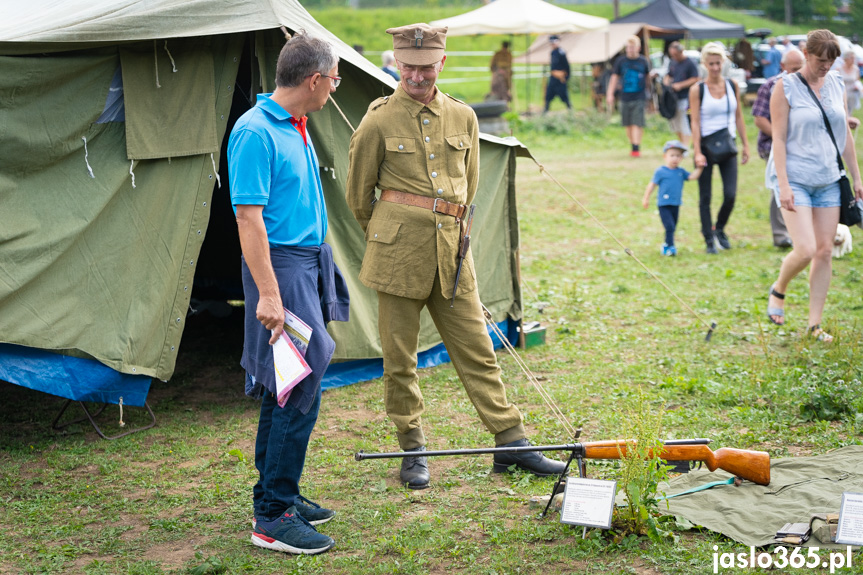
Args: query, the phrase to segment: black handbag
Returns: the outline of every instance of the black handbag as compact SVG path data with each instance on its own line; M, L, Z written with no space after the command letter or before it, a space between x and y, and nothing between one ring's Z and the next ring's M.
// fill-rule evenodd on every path
M701 138L701 150L711 164L720 164L737 155L738 151L735 140L728 128L723 128L717 131ZM730 99L726 88L726 94L727 114L730 122ZM702 104L704 95L705 87L703 81L700 86L700 93Z
M737 155L738 151L735 141L727 127L722 129L707 136L702 137L701 144L701 150L711 164L719 164Z
M831 126L824 110L819 100L801 73L795 73L806 87L821 112L828 133L837 151L837 159L840 175L838 182L840 190L840 212L839 223L843 224L847 226L859 225L863 222L863 218L850 182L846 174L843 162Z

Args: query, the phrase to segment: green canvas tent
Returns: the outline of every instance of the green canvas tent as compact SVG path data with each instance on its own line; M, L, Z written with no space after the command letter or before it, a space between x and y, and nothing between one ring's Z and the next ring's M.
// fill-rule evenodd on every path
M339 54L342 85L322 111L312 115L309 126L318 151L329 216L329 242L348 281L352 299L350 323L332 325L337 361L379 358L376 296L356 280L364 250L363 234L344 203L348 142L371 100L392 92L394 81L316 22L296 0L68 0L34 0L5 6L0 33L0 379L78 400L114 402L125 392L126 404L143 405L151 377L166 380L172 376L193 290L203 297L240 298L239 247L230 206L224 149L233 121L254 103L256 93L272 91L276 57L285 39L280 27L326 38ZM516 140L484 137L481 144L481 179L473 237L481 297L497 322L520 320L521 298L517 276L518 231L514 185L516 155L528 153ZM424 318L420 349L432 349L441 342L429 317Z

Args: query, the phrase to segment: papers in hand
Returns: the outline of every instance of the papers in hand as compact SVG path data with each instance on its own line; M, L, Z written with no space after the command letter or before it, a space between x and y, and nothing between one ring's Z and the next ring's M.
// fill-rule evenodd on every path
M278 405L283 408L290 395L292 389L312 371L304 359L313 329L291 312L285 308L285 320L282 333L273 346L273 353Z

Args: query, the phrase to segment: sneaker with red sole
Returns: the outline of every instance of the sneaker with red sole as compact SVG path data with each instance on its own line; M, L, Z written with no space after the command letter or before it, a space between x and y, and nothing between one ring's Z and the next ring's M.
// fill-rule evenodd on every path
M316 554L324 552L335 546L334 540L328 536L318 533L312 525L297 513L296 507L292 506L280 517L273 521L256 521L251 541L255 546L276 551L294 554Z
M640 157L640 151L634 150L630 152L631 157Z

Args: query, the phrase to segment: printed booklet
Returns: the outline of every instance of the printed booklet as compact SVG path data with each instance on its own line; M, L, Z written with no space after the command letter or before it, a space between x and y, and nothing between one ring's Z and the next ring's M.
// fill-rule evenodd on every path
M312 371L304 359L313 329L289 310L285 309L285 320L282 334L273 346L273 353L278 405L283 408L290 395L292 389Z

